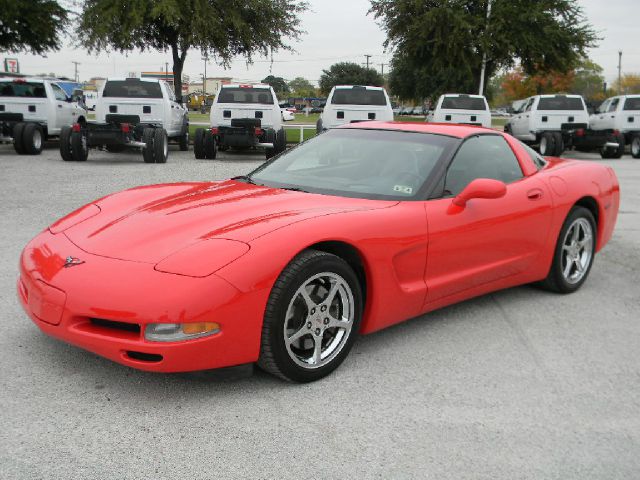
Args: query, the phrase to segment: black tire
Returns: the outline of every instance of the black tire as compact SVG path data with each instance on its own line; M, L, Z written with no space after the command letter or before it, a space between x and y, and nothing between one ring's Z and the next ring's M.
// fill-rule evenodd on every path
M280 154L286 150L286 142L287 144L286 136L286 132L284 128L281 128L278 132L276 136L276 154Z
M143 131L142 142L145 143L145 147L142 152L143 156L144 163L155 163L154 140L155 128L145 128Z
M44 143L44 133L42 128L40 125L33 123L27 123L23 131L22 136L23 149L26 155L39 155L42 151Z
M64 126L61 130L59 142L60 153L63 160L66 161L73 161L71 142L72 126Z
M630 152L631 152L632 157L636 159L640 158L640 134L634 134L631 138Z
M271 143L275 146L272 148L265 148L265 157L267 160L271 158L277 154L277 134L272 130L270 129L265 131L265 143Z
M72 131L71 136L71 152L73 161L86 161L88 157L88 149L86 131Z
M553 132L554 139L555 143L555 146L553 155L557 157L560 157L564 151L565 150L565 146L563 137L561 132Z
M178 140L180 152L181 151L188 151L189 149L189 132L188 127L187 127L184 133L179 138L179 142Z
M308 382L320 379L333 371L345 360L357 336L363 311L361 288L355 273L347 263L339 257L325 252L314 250L306 250L298 255L285 267L272 288L265 312L262 333L260 354L258 364L263 370L286 380L294 382ZM316 367L304 367L296 363L288 351L284 338L286 315L290 303L297 298L296 294L299 288L315 276L323 273L340 276L348 287L353 300L353 317L350 329L340 347L330 355L327 363ZM319 337L321 347L327 333L331 335L331 327L326 327L329 331L322 330L322 334L314 333L313 328L309 331L314 343ZM318 318L316 326L321 326L322 319ZM304 326L307 320L303 318L301 326ZM306 317L310 310L301 316ZM315 317L320 317L318 312ZM321 308L319 303L316 307Z
M194 153L196 159L204 159L206 158L204 146L204 141L205 129L201 128L197 128L195 132L194 143Z
M316 134L319 134L323 132L323 123L321 118L320 117L317 121L316 126Z
M601 158L606 159L617 159L621 158L624 153L625 147L625 139L624 135L620 134L616 135L612 134L607 136L607 142L614 142L618 143L618 148L608 148L604 146L600 149Z
M166 163L168 158L168 137L166 131L162 128L156 128L154 132L153 148L154 152L154 157L155 163Z
M22 139L24 130L26 123L20 122L14 125L12 133L14 149L20 155L26 154L25 152Z
M586 280L588 276L594 260L596 244L597 226L593 214L586 208L579 206L574 206L570 211L561 229L558 237L550 270L547 277L539 284L545 289L559 293L571 293L579 289ZM572 283L568 281L563 273L563 265L566 266L563 259L565 238L569 229L579 219L583 219L587 221L591 228L591 250L589 260L579 281Z
M213 160L216 159L217 153L217 143L215 135L209 130L206 130L204 136L204 146L205 158Z
M555 135L551 132L544 132L540 138L539 149L538 147L539 153L543 156L550 156L554 155L555 151Z

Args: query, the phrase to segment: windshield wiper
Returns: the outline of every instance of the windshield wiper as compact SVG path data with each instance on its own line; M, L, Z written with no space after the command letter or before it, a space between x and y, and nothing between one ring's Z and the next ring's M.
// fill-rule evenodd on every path
M237 180L245 182L250 184L257 185L257 184L250 176L244 175L240 175L242 176L236 176L231 178L231 180Z

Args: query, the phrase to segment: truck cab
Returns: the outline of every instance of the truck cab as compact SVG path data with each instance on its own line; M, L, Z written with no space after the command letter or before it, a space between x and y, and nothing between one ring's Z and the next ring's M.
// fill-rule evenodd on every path
M435 109L428 114L425 121L429 122L466 124L482 126L487 128L491 128L492 122L489 106L484 96L480 95L454 94L444 94L439 97Z
M605 132L616 137L618 141L623 143L631 145L631 153L634 158L640 158L640 95L623 95L606 99L590 117L589 121L591 130Z

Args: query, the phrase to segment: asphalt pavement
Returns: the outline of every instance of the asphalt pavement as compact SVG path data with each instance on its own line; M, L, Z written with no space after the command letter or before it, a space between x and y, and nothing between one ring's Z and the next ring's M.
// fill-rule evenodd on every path
M258 371L243 377L150 374L130 369L44 336L28 318L16 299L17 262L21 249L33 236L64 214L100 196L137 185L192 180L216 180L247 173L263 161L262 154L221 153L216 161L194 159L193 153L171 150L168 164L146 165L139 154L91 153L88 163L63 163L56 148L48 148L39 156L17 156L10 145L0 145L0 414L0 478L7 479L325 479L632 479L640 476L640 159L605 160L616 169L622 188L621 211L612 241L596 259L589 279L579 292L564 297L527 286L506 290L449 307L358 340L346 362L332 375L314 384L292 385ZM601 161L597 155L579 154L583 159Z

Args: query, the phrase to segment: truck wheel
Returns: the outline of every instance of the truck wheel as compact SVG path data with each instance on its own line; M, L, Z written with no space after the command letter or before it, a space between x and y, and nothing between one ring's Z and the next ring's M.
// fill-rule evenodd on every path
M282 128L278 133L276 142L277 144L276 150L276 154L280 154L286 150L286 132L284 128Z
M64 161L73 161L71 142L72 126L64 126L61 130L59 142L60 142L60 152L61 156Z
M187 129L184 134L179 137L179 145L180 151L188 151L189 149L189 133L188 129Z
M168 137L166 131L162 128L155 128L154 135L153 146L155 163L166 163L168 156Z
M321 118L320 117L317 121L316 126L316 134L319 134L323 132L323 123Z
M632 157L636 159L640 158L640 135L638 134L634 134L631 140L631 146L630 148Z
M216 159L217 153L217 145L216 138L210 130L206 130L204 136L204 146L205 158L213 160Z
M555 150L553 154L554 156L559 157L561 156L565 149L565 146L563 137L561 133L559 132L553 132L554 139L555 143Z
M543 156L549 156L554 155L555 151L555 137L552 132L544 132L540 138L539 149L539 153Z
M625 140L623 135L612 135L607 136L607 142L614 142L618 143L618 148L608 148L604 146L600 149L601 157L604 159L617 159L621 158L624 152L625 144Z
M25 153L22 138L24 129L26 124L22 122L18 122L13 128L13 133L12 131L14 149L19 155L23 155Z
M27 123L22 133L22 137L23 149L26 154L35 155L42 153L44 138L44 134L41 126L34 123Z
M145 145L145 148L143 150L143 159L145 163L155 163L154 152L154 138L155 128L146 128L143 130L142 141Z
M88 151L87 138L86 131L73 131L71 134L71 149L72 159L75 161L86 161L88 157Z
M614 154L613 158L618 159L622 157L625 151L625 138L623 134L619 134L614 136L615 140L619 144L618 148L614 150Z
M201 128L197 128L195 132L194 145L194 153L196 159L206 159L204 148L204 139L205 129Z

